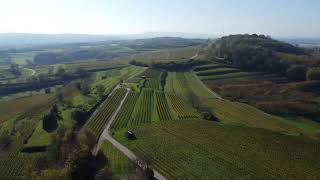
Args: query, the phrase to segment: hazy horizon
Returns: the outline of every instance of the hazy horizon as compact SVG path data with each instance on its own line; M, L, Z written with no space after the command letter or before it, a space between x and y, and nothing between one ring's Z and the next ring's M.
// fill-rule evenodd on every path
M57 0L53 2L48 0L13 0L5 2L1 2L0 11L0 19L2 23L0 33L21 33L44 34L75 34L98 35L132 35L152 32L169 33L190 33L206 35L251 34L255 33L260 34L265 34L277 37L320 37L320 21L317 20L320 7L320 1L314 0L307 1L295 0L284 0L280 2L275 0L264 0L260 1L250 0L245 0L239 1L231 0L227 2L220 0L205 0L200 2L193 0L180 1L176 0L172 1L164 0L160 2L156 2L148 0L134 1L127 0L113 1L94 0L90 1L80 0L75 3L69 1Z

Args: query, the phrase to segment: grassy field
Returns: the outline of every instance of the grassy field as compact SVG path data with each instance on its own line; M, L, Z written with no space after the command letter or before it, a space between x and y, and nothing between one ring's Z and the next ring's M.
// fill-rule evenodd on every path
M39 121L38 125L33 133L33 135L29 138L28 143L24 146L27 147L41 146L45 146L49 145L51 136L53 133L49 133L47 132L43 129L43 125L42 121Z
M21 53L17 53L11 54L12 60L12 62L20 65L24 65L27 64L27 60L30 60L28 61L33 62L35 55L41 51L37 52L38 51L31 51L29 52Z
M131 129L136 135L138 139L134 141L128 141L123 136L123 132L117 132L116 138L132 150L147 162L169 179L174 179L186 177L189 179L316 179L320 178L319 163L320 157L318 151L320 147L318 142L304 137L290 136L263 129L229 125L200 120L191 120L187 121L170 121L137 127Z
M179 48L173 49L161 50L150 52L145 53L141 55L135 55L130 58L131 60L133 59L137 61L142 62L147 64L151 64L153 62L161 62L180 61L186 61L190 59L192 57L196 55L200 48L201 47L195 46L191 46L193 47Z
M47 103L52 95L48 94L43 94L45 95L36 95L28 97L21 98L7 101L2 101L0 104L0 122L3 122L19 114L20 113L27 111L35 107L40 106Z

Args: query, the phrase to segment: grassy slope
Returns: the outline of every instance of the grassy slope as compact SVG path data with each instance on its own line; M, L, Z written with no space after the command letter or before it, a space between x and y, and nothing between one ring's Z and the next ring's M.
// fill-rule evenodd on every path
M25 147L40 146L45 146L49 145L50 139L50 134L52 134L47 132L43 129L43 125L42 121L39 121L38 125L35 130L33 134L29 139L28 142Z

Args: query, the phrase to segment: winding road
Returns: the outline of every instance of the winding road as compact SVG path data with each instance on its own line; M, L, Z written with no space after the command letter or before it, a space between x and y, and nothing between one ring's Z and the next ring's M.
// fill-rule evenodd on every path
M100 149L101 145L105 140L110 142L111 143L120 151L124 154L131 160L134 162L135 162L143 169L147 168L146 167L146 165L130 150L121 144L110 135L109 130L112 124L124 103L127 97L131 90L128 88L126 88L127 91L125 95L121 101L118 107L114 112L112 116L109 120L104 130L99 138L99 140L94 150L93 151L93 155L97 155ZM154 175L155 178L159 180L165 180L167 179L163 176L157 171L153 169ZM120 88L120 85L117 85L119 86L115 87L111 94L117 89ZM101 108L99 108L95 111L97 111Z

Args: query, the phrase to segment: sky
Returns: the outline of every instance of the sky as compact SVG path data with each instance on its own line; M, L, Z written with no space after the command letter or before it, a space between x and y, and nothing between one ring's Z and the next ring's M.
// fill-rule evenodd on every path
M0 33L16 32L17 33L37 33L58 34L63 33L86 34L136 34L148 32L171 32L192 33L220 35L252 33L263 34L274 36L291 37L320 37L320 0L0 0Z

